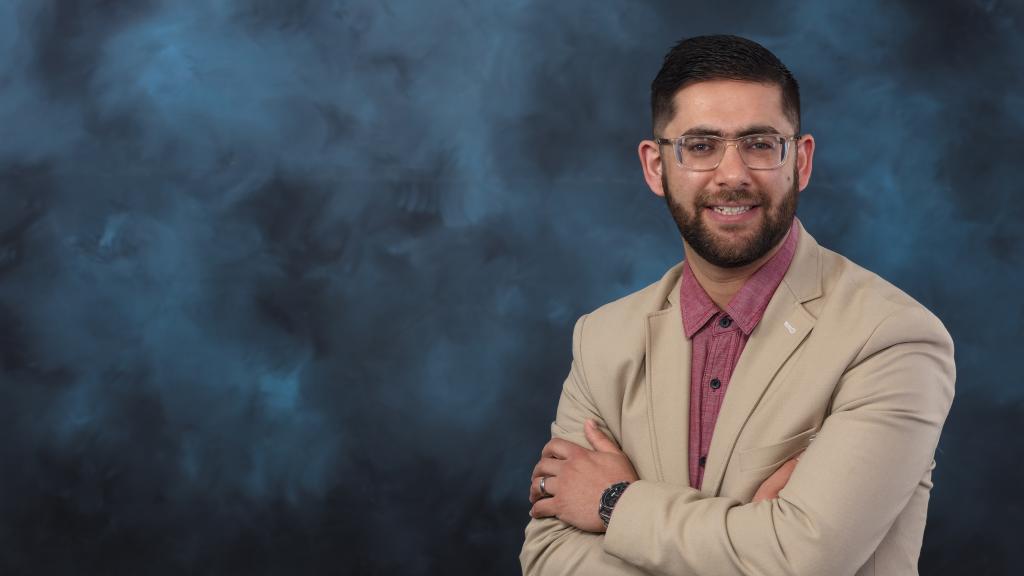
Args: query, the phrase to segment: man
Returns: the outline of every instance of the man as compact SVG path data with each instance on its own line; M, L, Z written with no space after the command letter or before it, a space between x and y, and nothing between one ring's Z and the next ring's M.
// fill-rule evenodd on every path
M801 134L798 85L776 56L754 42L728 35L685 39L671 50L651 87L655 139L642 141L638 149L647 185L665 198L683 238L685 259L658 282L580 318L573 333L573 362L558 405L551 436L535 469L530 487L531 517L520 559L524 574L827 575L916 575L938 438L954 395L953 343L939 320L913 299L875 275L819 245L795 217L798 195L809 184L815 143L811 134Z

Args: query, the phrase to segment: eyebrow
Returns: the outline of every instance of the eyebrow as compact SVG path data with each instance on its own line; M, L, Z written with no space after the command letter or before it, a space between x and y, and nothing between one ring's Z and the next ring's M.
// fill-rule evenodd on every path
M740 138L754 134L782 134L777 129L770 125L750 125L737 132L734 137ZM724 133L718 129L703 125L699 125L689 129L682 134L682 136L710 136L725 137Z

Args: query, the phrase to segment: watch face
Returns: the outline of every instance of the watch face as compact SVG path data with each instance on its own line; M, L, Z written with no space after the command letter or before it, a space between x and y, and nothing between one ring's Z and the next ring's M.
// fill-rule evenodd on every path
M628 485L626 482L620 482L606 489L602 496L602 504L609 506L614 506L620 496Z

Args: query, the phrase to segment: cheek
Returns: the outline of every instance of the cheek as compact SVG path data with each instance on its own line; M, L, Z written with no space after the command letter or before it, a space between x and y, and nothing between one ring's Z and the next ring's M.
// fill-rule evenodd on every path
M705 189L709 184L710 178L709 173L686 171L679 169L663 176L663 185L666 191L671 190L672 196L678 200L695 196L698 191Z
M792 175L779 173L771 174L762 174L753 181L754 187L769 195L773 196L781 190L786 190L792 186Z
M681 174L677 180L680 191L684 190L689 191L700 191L711 187L712 172L702 172L686 171Z

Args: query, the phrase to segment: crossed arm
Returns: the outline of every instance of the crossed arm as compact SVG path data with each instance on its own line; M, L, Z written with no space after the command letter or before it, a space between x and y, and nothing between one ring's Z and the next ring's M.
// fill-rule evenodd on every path
M534 468L530 488L531 518L555 517L581 530L601 534L607 529L597 513L603 491L616 482L633 482L639 479L627 455L598 428L595 420L587 420L584 425L585 436L592 450L555 437L544 446L540 460ZM788 481L799 460L797 456L785 463L760 485L751 502L775 498ZM542 491L541 480L545 482Z
M534 474L552 475L545 487L555 497L535 502L520 559L525 574L852 574L874 551L928 469L953 393L952 343L939 322L920 310L908 309L883 321L838 384L832 410L815 440L776 497L748 503L725 497L703 498L693 488L645 480L635 480L620 498L605 535L596 512L601 491L613 482L629 479L633 466L611 441L583 422L600 418L577 360L573 363L552 429L556 439L544 449L560 463L540 462Z

